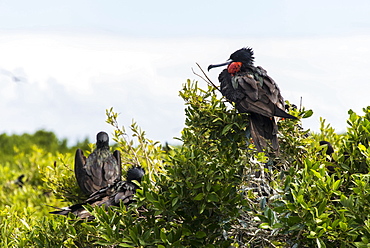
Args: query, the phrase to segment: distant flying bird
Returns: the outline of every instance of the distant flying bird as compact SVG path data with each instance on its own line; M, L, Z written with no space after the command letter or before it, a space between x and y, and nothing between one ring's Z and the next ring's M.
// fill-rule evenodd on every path
M221 93L230 101L234 102L238 111L242 113L250 113L250 130L252 139L258 151L262 153L262 147L266 147L266 139L271 140L272 147L277 154L279 150L278 137L277 139L278 128L274 117L280 117L284 118L297 119L297 118L285 112L285 105L284 100L277 85L272 78L267 75L267 71L259 66L253 66L254 54L251 48L242 48L231 54L229 61L225 63L216 65L209 65L208 70L217 67L227 65L227 69L223 69L218 78L221 84Z
M68 215L68 213L71 213L82 219L86 219L90 220L95 219L88 211L84 209L83 205L100 206L105 206L106 208L112 206L119 206L121 201L126 205L130 204L133 200L134 195L139 186L135 184L134 180L140 182L145 172L141 167L134 167L129 169L127 173L127 181L119 181L114 184L107 187L103 188L96 192L90 195L88 199L82 203L73 205L69 207L63 208L57 211L51 212L49 213L53 214L64 215Z
M75 175L79 186L84 194L89 195L103 188L113 184L116 182L121 180L121 162L120 153L117 149L112 155L109 149L109 135L105 132L99 132L97 135L96 149L86 158L83 153L81 149L77 149L75 156Z
M26 79L23 77L17 76L13 73L7 70L0 68L0 74L2 74L6 76L9 76L13 81L17 83L22 82L26 82Z

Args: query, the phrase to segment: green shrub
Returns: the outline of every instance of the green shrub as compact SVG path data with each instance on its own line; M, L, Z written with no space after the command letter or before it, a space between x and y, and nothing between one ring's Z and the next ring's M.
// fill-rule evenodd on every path
M197 83L188 81L179 93L185 102L185 126L179 139L183 145L162 147L159 143L148 139L135 122L129 128L130 135L117 122L117 115L112 108L107 111L107 121L116 129L112 139L118 144L114 146L121 151L124 172L133 165L142 166L147 172L136 195L136 202L129 206L120 206L106 210L100 207L85 207L97 218L90 222L79 220L71 215L67 217L47 214L53 209L49 206L63 207L84 200L74 178L73 167L74 148L65 149L63 143L52 142L61 146L49 146L40 141L26 142L11 141L11 156L6 156L0 162L0 231L0 237L3 247L205 247L370 247L370 241L369 149L370 107L364 109L364 117L349 110L348 128L345 134L336 134L334 129L322 119L319 134L302 129L300 120L279 120L280 155L276 156L268 147L265 153L257 153L247 134L248 126L248 114L240 114L212 87L200 88ZM291 108L290 113L301 118L308 118L313 114L312 110ZM322 139L332 143L335 151L331 156L326 155L326 147L318 144ZM13 182L21 174L25 175L23 188ZM92 145L85 149L94 149Z

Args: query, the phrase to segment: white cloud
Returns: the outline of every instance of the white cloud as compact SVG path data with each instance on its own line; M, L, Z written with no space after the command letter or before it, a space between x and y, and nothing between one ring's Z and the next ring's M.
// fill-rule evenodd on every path
M4 34L0 40L1 68L27 78L26 82L15 83L7 75L0 75L2 117L0 121L1 132L31 132L39 128L51 129L61 137L67 137L73 141L87 136L93 141L97 132L101 130L112 130L105 122L105 109L112 107L121 114L120 118L121 124L129 125L133 117L151 139L172 142L172 137L179 136L184 122L183 103L177 93L187 78L201 80L191 73L191 67L196 68L195 62L200 63L204 69L210 64L225 61L233 51L244 46L251 46L255 49L256 65L262 65L278 84L284 97L298 105L302 95L304 107L313 109L315 114L312 119L304 122L305 127L318 130L318 120L321 115L339 131L345 130L348 109L352 108L361 114L361 109L369 104L367 95L370 85L366 82L370 76L368 58L370 54L370 36L299 38L220 39L202 38L174 39L137 39L115 36L72 34L30 34ZM216 84L219 70L215 69L208 74Z

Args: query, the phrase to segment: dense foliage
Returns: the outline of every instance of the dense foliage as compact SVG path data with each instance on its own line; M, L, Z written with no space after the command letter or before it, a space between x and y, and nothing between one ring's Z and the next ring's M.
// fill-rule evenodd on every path
M347 133L339 135L322 119L320 133L311 133L301 127L299 119L311 117L313 111L290 106L290 113L297 116L299 120L279 120L281 150L279 155L267 149L266 153L257 153L248 135L248 114L239 114L213 87L199 88L197 83L188 81L180 92L180 96L184 99L186 120L180 139L182 146L164 146L145 137L145 133L134 123L129 127L131 135L117 123L117 114L111 109L107 111L107 122L116 128L112 138L117 144L114 149L121 149L124 172L132 165L141 165L147 173L136 196L137 202L128 207L122 206L107 211L99 207L87 207L97 219L88 222L69 217L49 215L52 206L63 207L84 200L74 178L73 169L74 148L67 148L65 140L59 142L54 134L44 131L30 135L14 136L0 135L1 152L0 163L0 239L4 247L198 247L370 247L370 188L369 184L370 140L370 107L366 108L363 117L349 110ZM318 145L322 139L332 143L335 151L330 157L326 153L327 147ZM16 180L21 174L25 175L23 185ZM93 146L80 146L91 151Z
M26 154L31 153L33 148L36 147L40 148L53 154L60 153L65 153L73 151L78 147L79 147L87 150L89 141L88 142L87 137L84 141L78 142L74 147L68 147L67 143L67 139L59 140L53 132L44 130L39 130L32 134L27 133L19 135L15 134L9 135L5 133L0 134L0 157L2 162L9 161L14 161L14 157L19 153L19 149Z

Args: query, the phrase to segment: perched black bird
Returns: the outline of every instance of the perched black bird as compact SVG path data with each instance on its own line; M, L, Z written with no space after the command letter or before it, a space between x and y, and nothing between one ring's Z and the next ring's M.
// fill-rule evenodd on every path
M321 141L319 142L320 146L327 146L326 151L325 153L327 153L325 154L331 156L334 151L333 147L330 142L326 141Z
M22 187L24 184L23 179L25 176L26 175L22 174L15 180L14 179L14 183L20 187Z
M77 149L75 157L75 175L79 186L84 194L89 195L95 192L116 182L121 180L121 162L120 153L117 149L112 155L109 149L109 137L107 133L103 132L99 132L97 135L96 149L86 158L83 153L81 149Z
M230 101L234 102L238 111L242 113L250 113L250 128L251 136L258 151L262 152L262 147L266 146L266 139L271 140L273 149L278 153L279 147L277 135L278 131L276 121L274 117L278 117L295 119L297 118L285 112L285 104L283 98L277 85L272 78L267 75L267 71L259 66L253 66L254 54L251 48L242 48L231 54L229 61L225 63L216 65L209 65L208 70L220 66L227 65L227 69L223 69L218 78L221 84L221 93Z
M101 189L90 195L90 197L82 203L73 205L69 207L63 208L57 211L51 212L49 213L53 214L64 215L68 215L68 213L72 213L78 217L82 219L86 219L90 220L95 219L88 211L84 209L83 205L100 206L104 205L106 208L110 206L119 206L121 201L127 205L133 201L133 197L136 191L140 187L133 182L135 180L141 182L142 177L145 173L141 167L134 167L129 169L127 173L127 181L119 181L114 184L107 187Z
M334 166L335 162L335 161L332 157L332 153L333 155L334 151L333 147L331 143L327 141L321 141L319 142L320 146L326 147L326 149L325 154L329 156L330 158L331 159L327 158L328 163L329 162L331 162L334 164L332 165L327 165L326 167L328 170L330 175L336 172L335 171L336 166Z

